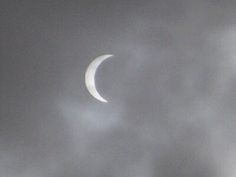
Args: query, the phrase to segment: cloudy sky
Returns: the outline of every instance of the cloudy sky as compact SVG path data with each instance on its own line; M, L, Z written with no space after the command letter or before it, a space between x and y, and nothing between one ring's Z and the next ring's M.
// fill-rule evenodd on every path
M236 172L236 29L236 4L234 0L122 0L94 0L16 1L0 0L0 64L1 68L0 107L0 176L7 177L236 177ZM114 54L113 58L107 60L100 66L96 76L97 89L110 103L104 104L94 99L85 88L84 75L87 66L96 57L107 53Z

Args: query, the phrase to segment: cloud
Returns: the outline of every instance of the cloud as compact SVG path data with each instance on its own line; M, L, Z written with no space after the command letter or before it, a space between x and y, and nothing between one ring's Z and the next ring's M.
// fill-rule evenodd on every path
M175 176L230 177L234 176L235 148L235 45L235 3L228 1L223 2L171 0L163 1L104 1L100 2L80 1L61 2L9 3L3 4L4 13L1 34L3 51L1 57L3 78L1 90L0 149L0 176L49 176L62 177L67 176L100 177L113 176L162 177ZM90 96L84 85L84 73L89 63L96 57L110 52L115 56L101 65L96 76L97 86L102 95L109 100L109 104L102 104Z

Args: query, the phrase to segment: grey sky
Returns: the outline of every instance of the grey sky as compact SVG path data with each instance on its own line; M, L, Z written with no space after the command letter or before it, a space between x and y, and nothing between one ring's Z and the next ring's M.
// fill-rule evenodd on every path
M236 2L228 0L177 0L121 1L105 0L97 1L83 0L61 1L12 1L2 0L0 4L0 52L1 72L0 165L0 176L11 177L134 177L234 177L236 173L236 130L236 108ZM87 92L84 82L84 74L87 66L96 57L106 53L115 55L100 66L96 76L97 87L100 93L109 100L108 104L98 102Z

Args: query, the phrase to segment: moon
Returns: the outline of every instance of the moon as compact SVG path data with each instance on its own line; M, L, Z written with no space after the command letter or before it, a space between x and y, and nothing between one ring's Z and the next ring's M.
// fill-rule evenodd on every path
M103 55L96 58L91 62L87 68L86 72L85 73L85 84L87 88L87 89L92 96L98 100L102 102L107 103L108 101L100 95L96 88L95 79L96 72L98 68L104 60L105 60L113 56L114 55L107 54L105 55Z

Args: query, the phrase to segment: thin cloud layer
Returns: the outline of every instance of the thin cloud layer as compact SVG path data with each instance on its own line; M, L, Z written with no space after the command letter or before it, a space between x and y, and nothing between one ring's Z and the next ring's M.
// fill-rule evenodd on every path
M156 1L105 1L93 2L89 1L51 2L1 2L2 12L0 33L2 43L1 62L2 70L0 136L0 176L38 177L45 176L62 177L67 176L96 177L117 176L156 177L190 177L235 177L235 107L235 58L236 28L234 23L236 3L229 1L193 1L178 0ZM113 58L101 65L96 75L96 82L99 92L109 100L109 104L102 104L89 95L84 84L84 76L87 65L96 57L108 53L114 54Z

